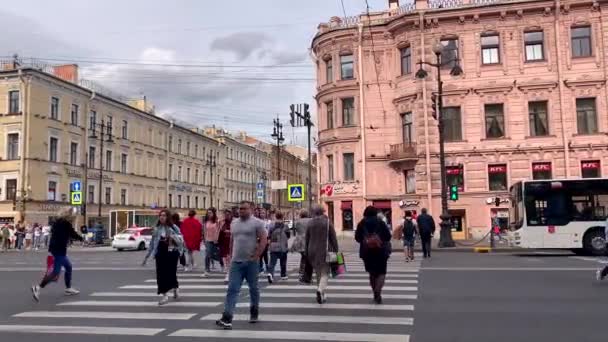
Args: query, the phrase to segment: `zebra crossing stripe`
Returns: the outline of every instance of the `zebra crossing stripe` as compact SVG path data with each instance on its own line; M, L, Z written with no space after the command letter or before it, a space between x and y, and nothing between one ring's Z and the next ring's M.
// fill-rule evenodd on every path
M119 335L142 336L154 336L164 331L166 329L152 328L133 328L111 327L85 326L59 326L55 325L51 326L47 325L0 325L0 332L25 333L30 334L34 333L47 334L72 334L95 335Z
M135 312L100 312L96 311L94 314L95 319L125 319L148 320L188 320L198 314L194 313L157 313ZM31 312L25 312L14 315L12 317L25 318L77 318L88 317L92 312L68 311L33 311Z
M108 306L131 307L158 307L158 301L95 301L91 301L77 301L67 302L56 304L59 306ZM171 307L214 307L222 303L219 302L170 302L162 306Z
M324 304L308 303L291 303L277 302L265 303L263 302L259 304L260 308L304 309L333 309L356 310L392 311L414 311L414 305L387 305L365 304L348 304L328 303ZM248 303L238 303L237 308L248 308L250 304ZM329 294L328 297L332 298Z
M348 316L326 315L272 315L264 314L260 317L262 321L273 322L307 323L320 323L343 324L362 324L385 325L413 325L414 319L409 317L383 317L380 319L376 316ZM201 317L201 320L208 321L215 321L218 317L217 313ZM233 319L239 321L245 321L249 319L249 315L238 314L234 315Z
M311 341L331 341L354 342L409 342L409 335L385 334L347 333L325 332L291 331L277 331L239 330L181 329L167 336L172 337L210 338L227 339L225 338L247 339L252 339L275 340L283 341L288 340Z
M148 298L157 296L153 293L149 292L97 292L90 295L93 297L141 297ZM263 290L261 293L261 298L282 298L309 297L315 294L313 292L276 292ZM180 297L186 298L203 297L224 298L226 295L226 291L221 292L189 292L181 293ZM371 298L369 293L329 293L330 298L338 298L367 299ZM414 300L419 297L415 294L382 294L383 298L388 299L409 299Z

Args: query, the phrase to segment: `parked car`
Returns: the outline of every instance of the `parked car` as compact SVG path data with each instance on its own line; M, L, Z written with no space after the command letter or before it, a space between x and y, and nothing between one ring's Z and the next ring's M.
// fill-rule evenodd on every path
M148 248L150 244L153 232L153 228L147 227L139 227L135 228L129 228L124 231L120 233L115 235L112 241L112 247L117 250L120 251L127 249L144 250Z

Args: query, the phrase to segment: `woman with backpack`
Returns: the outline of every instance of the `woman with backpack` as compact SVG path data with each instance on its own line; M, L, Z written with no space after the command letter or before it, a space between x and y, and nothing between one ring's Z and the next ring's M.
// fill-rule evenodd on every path
M169 300L167 293L172 290L174 299L179 299L177 272L177 264L184 247L184 241L179 229L172 221L172 216L169 210L164 209L159 212L159 220L153 234L149 250L142 263L144 267L147 261L150 256L154 256L156 263L157 294L161 296L158 304L163 305L167 304Z
M404 251L406 262L413 261L414 259L414 248L416 236L419 234L418 229L417 222L413 219L411 211L405 211L405 218L395 233L397 238L403 239Z
M271 226L268 233L269 239L270 263L267 275L268 281L271 285L274 280L274 270L278 259L280 261L281 275L281 280L287 280L287 265L288 243L290 235L289 227L284 222L284 216L280 211L275 214L276 220Z
M391 233L388 227L382 220L378 218L378 212L376 208L372 206L368 206L364 211L364 217L357 226L355 234L355 239L360 245L359 255L364 263L365 269L369 274L370 285L373 292L373 299L378 304L382 303L381 291L384 285L387 271L387 264L391 251Z

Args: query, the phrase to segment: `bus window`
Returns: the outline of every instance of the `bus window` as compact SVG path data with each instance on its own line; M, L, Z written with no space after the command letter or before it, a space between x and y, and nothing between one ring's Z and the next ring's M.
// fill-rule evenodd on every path
M524 207L522 189L522 183L520 182L513 185L510 190L510 202L511 206L510 211L510 228L514 230L518 229L522 227L524 222Z

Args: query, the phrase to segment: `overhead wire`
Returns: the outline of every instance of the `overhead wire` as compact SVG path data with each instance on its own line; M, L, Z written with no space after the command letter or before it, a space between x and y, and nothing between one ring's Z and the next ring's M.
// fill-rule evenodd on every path
M368 20L368 26L370 34L370 38L372 51L372 63L373 63L376 76L376 83L378 87L379 98L381 103L384 117L386 114L386 110L384 104L379 77L379 73L375 59L375 47L371 22L370 8L368 0L365 0L366 8L366 13Z

